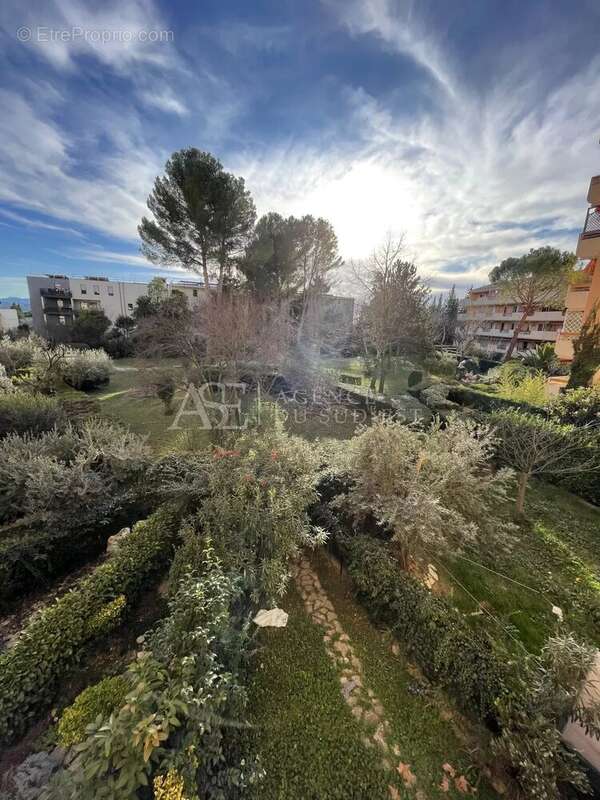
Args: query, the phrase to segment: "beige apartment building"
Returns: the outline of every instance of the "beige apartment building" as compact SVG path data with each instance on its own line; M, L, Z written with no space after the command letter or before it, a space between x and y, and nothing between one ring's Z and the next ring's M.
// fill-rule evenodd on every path
M523 314L523 307L511 298L503 296L499 287L491 284L471 289L461 306L458 318L467 336L473 339L477 346L492 356L503 357L514 334L514 330ZM548 307L538 310L527 318L519 333L515 352L531 349L548 342L555 343L563 326L565 311L561 309Z

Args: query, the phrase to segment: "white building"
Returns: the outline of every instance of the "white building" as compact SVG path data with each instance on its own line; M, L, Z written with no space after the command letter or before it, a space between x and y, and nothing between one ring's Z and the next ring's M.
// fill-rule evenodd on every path
M504 355L514 334L515 328L523 315L523 307L515 300L502 295L497 285L490 284L469 290L468 296L461 303L461 310L457 318L468 337L473 338L478 347L490 354ZM564 308L552 308L548 307L537 310L527 318L520 331L517 339L516 352L534 348L545 342L555 343L563 325L565 312Z
M17 311L15 309L5 308L0 308L0 333L5 333L10 330L17 328L19 323Z
M69 325L82 309L101 308L113 324L120 316L132 316L138 298L148 293L148 283L111 280L105 277L88 276L79 278L62 275L27 276L33 328L40 336L62 338L64 334L64 327ZM166 286L169 293L176 290L187 296L191 306L196 305L205 290L202 281L166 281Z

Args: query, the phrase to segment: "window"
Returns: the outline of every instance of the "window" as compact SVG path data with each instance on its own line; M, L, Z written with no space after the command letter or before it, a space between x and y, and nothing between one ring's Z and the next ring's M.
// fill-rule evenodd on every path
M83 285L82 284L80 288L82 296L87 294L87 287L86 287Z
M100 294L100 288L98 285L94 285L93 290L95 295L99 296Z
M65 323L65 317L59 314L58 319L59 324L64 325Z
M545 328L544 327L542 323L538 323L537 331L541 331Z
M111 285L109 285L107 289L109 297L110 296L114 296L114 287Z
M197 297L198 295L198 291L197 289L193 289L192 291L193 297Z
M132 303L128 303L127 306L129 310L133 310L133 305Z
M514 306L513 307L513 313L517 313L518 309L518 306L516 305Z

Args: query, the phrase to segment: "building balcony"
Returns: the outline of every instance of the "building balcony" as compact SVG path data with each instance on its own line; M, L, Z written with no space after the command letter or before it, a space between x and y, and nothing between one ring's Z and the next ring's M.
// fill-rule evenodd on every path
M519 332L518 339L522 340L544 342L555 342L559 334L559 330L550 331L546 330L538 331L539 330L528 331L524 330ZM512 339L515 330L504 330L479 328L473 332L475 336Z
M44 306L43 311L45 315L52 315L70 317L73 315L73 309L69 306L62 307L54 306L49 306L51 307Z
M594 259L600 257L600 206L591 206L587 212L583 230L579 238L576 253L577 257L581 259Z
M600 176L595 176L591 178L587 199L588 203L593 206L597 206L600 205Z
M70 290L63 289L55 287L46 287L41 289L40 288L40 293L43 298L67 299L71 300L72 294Z

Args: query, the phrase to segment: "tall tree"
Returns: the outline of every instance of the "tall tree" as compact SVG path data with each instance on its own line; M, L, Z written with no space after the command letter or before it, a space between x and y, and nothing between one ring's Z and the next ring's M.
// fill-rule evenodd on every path
M184 266L202 274L205 285L209 286L209 270L212 264L218 264L219 286L221 290L233 258L238 256L251 232L255 217L254 203L242 179L225 172L220 161L208 153L192 147L174 152L166 164L164 176L157 177L147 203L154 219L143 217L138 229L142 242L142 251L153 263Z
M279 301L292 295L298 288L298 265L296 255L294 218L284 218L276 212L270 212L259 219L254 230L254 234L247 247L244 256L239 263L239 268L245 277L249 287L255 296L265 299L270 298Z
M519 258L508 258L503 261L490 272L490 281L498 286L506 299L522 306L522 315L515 326L513 335L505 356L505 361L510 358L516 346L519 335L527 319L536 311L546 306L562 307L563 302L569 279L577 258L573 253L546 246L538 249L533 249Z

